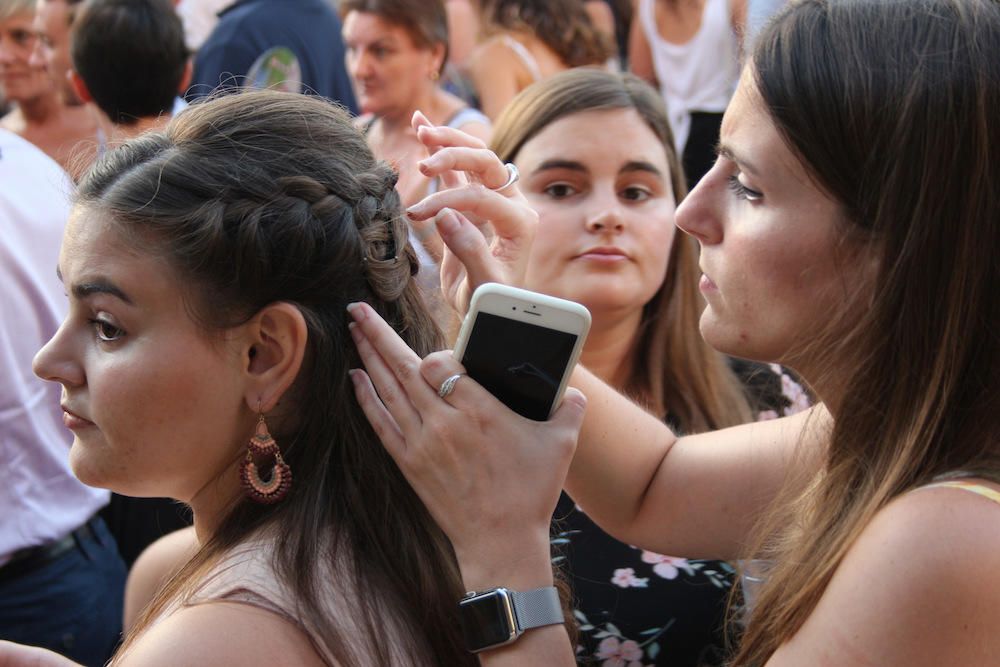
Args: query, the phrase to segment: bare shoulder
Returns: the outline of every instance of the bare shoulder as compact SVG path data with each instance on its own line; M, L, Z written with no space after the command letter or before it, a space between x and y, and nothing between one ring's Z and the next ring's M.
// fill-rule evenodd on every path
M994 665L1000 649L1000 549L1000 504L964 490L949 488L925 488L900 496L877 514L850 549L811 616L797 634L771 659L770 667L800 664L852 666Z
M245 603L217 601L183 608L146 631L118 664L124 667L192 667L206 665L240 665L244 667L283 665L298 665L304 667L319 667L325 664L303 631L292 623L269 611Z
M184 566L195 553L199 546L193 526L172 532L160 538L145 549L133 565L128 576L125 593L124 626L126 630L132 626L144 608L154 598L165 583Z

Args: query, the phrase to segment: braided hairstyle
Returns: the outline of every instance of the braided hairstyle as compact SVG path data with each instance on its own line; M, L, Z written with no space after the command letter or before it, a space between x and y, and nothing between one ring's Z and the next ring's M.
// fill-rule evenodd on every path
M409 243L392 169L375 158L343 110L321 99L271 91L252 91L197 104L176 117L162 133L147 134L103 156L80 185L77 206L96 209L131 246L165 259L176 274L192 318L211 333L248 321L262 308L277 301L293 303L303 313L309 331L305 359L291 390L282 399L283 411L293 416L271 428L296 479L292 490L280 504L266 506L238 500L211 539L153 604L126 643L126 647L169 602L191 591L214 562L264 528L277 537L273 568L297 604L296 616L341 664L389 664L393 661L384 630L389 614L414 664L474 665L458 634L457 601L464 592L450 544L379 442L357 404L347 371L361 364L348 333L347 303L367 300L420 356L443 347L442 335L429 316L413 278L419 264ZM329 572L334 563L351 594L336 597L351 627L329 613Z

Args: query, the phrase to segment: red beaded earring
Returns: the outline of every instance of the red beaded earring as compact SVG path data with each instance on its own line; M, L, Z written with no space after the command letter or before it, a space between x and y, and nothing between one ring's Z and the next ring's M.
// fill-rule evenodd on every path
M289 466L284 462L277 444L268 430L263 413L260 413L255 433L249 441L246 458L240 469L241 481L247 495L254 501L264 504L275 504L286 496L291 486L292 476ZM265 480L260 475L257 460L273 460L269 477Z

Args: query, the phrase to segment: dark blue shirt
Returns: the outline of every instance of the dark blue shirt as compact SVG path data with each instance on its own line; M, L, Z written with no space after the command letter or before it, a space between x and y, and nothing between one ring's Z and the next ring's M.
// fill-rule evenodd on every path
M345 66L345 53L342 41L340 20L327 0L240 0L219 14L219 23L196 55L192 85L185 98L190 101L211 93L216 88L233 88L242 84L245 76L262 55L278 46L293 52L301 73L302 91L316 94L341 103L353 113L357 110L353 91Z

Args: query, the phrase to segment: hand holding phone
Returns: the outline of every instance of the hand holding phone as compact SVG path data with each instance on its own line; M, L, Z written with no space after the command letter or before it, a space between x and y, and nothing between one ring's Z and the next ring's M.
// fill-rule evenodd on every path
M531 420L546 421L558 405L583 346L591 321L589 311L577 303L525 290L487 282L475 291L453 352L470 376L514 411Z

